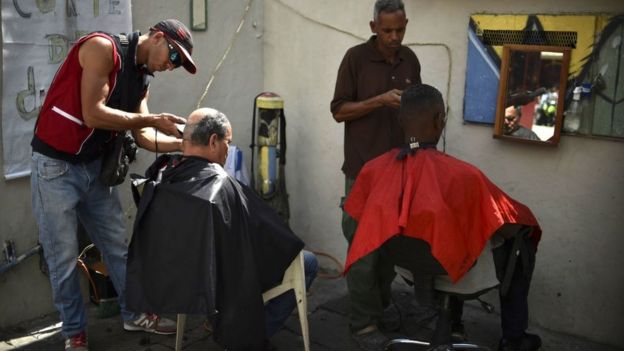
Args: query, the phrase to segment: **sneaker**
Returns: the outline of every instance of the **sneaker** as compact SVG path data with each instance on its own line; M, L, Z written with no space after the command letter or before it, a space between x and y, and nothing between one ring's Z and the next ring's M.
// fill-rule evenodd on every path
M124 321L124 330L129 331L141 331L159 334L167 335L171 334L175 334L177 329L176 323L170 319L162 318L154 314L142 313L136 320L132 321Z
M352 338L360 349L364 351L378 351L383 349L384 345L388 343L391 340L379 330L374 324L370 326L366 327L357 332L352 334Z
M88 351L87 339L85 330L80 332L80 333L66 339L65 342L65 346L64 351Z
M498 351L536 351L540 350L541 346L541 338L537 335L526 333L520 338L515 340L500 339Z

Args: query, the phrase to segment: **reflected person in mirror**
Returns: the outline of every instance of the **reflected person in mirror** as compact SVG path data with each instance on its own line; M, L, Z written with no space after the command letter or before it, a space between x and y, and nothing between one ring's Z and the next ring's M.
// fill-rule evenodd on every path
M525 139L541 141L541 139L531 130L527 128L520 125L521 110L521 106L508 106L505 110L503 129L505 135L522 138Z

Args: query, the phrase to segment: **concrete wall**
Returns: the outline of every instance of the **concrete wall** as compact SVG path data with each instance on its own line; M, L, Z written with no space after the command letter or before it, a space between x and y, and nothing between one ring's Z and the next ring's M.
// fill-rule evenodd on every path
M466 65L468 19L472 13L576 13L621 12L624 8L622 1L497 1L487 0L463 1L430 1L415 0L406 2L409 21L404 43L430 43L438 45L410 45L421 59L424 81L439 88L447 98L450 109L446 138L446 152L477 165L496 183L513 197L526 204L534 211L544 231L530 297L532 321L544 327L615 345L624 345L621 326L624 322L624 282L620 266L624 266L622 226L624 222L624 143L564 135L558 148L539 147L492 139L492 126L464 125L462 114ZM355 0L339 1L265 0L265 89L278 92L285 98L289 140L287 178L290 195L293 227L305 240L311 249L327 252L344 260L346 245L341 233L338 203L343 190L342 162L343 126L334 122L329 111L338 66L346 49L370 36L368 22L372 16L373 0Z
M624 258L617 252L624 244L624 238L620 233L624 220L621 214L624 207L624 143L563 135L559 148L543 148L491 139L492 127L462 124L462 111L466 55L466 29L471 13L574 13L623 11L624 7L618 0L571 1L426 1L407 1L409 24L405 42L410 44L423 63L423 80L441 89L448 98L450 113L447 129L446 148L447 153L476 164L508 193L533 208L544 230L530 299L532 321L545 327L616 345L624 345L624 338L619 331L624 322L623 281L617 267L624 266ZM369 36L368 22L372 16L372 0L318 1L286 0L255 0L252 5L240 34L201 105L218 108L230 117L234 128L234 142L246 148L250 138L251 103L258 91L273 90L285 97L289 139L287 177L291 202L292 226L306 241L309 248L329 253L343 260L346 247L340 228L339 199L343 190L343 178L341 173L343 128L333 121L329 112L337 68L346 49ZM196 45L194 56L200 72L193 77L180 70L157 75L151 90L150 110L170 112L185 116L195 108L214 68L227 48L244 12L247 0L209 1L209 28L207 32L193 32ZM49 282L38 270L36 258L32 258L0 277L0 328L52 311ZM19 254L37 243L37 229L31 214L29 180L25 178L11 181L0 180L0 241L15 240ZM174 17L188 23L189 3L160 0L134 0L133 5L133 26L143 31L160 19ZM154 156L143 151L132 171L141 172ZM129 199L128 184L123 184L127 220L133 221L134 210Z
M195 47L193 56L198 67L197 75L190 75L182 69L171 72L157 73L151 87L150 110L156 112L169 112L185 117L194 109L201 97L215 67L227 49L249 2L248 0L209 1L208 32L193 32ZM219 109L230 118L234 131L234 143L243 146L249 146L251 114L253 99L263 86L263 62L262 47L263 5L261 1L252 1L245 22L225 61L217 73L210 89L201 104ZM0 329L53 311L49 279L39 272L37 255L27 260L7 273L0 276ZM10 181L0 180L0 241L14 240L20 254L37 244L37 228L31 211L29 177ZM133 27L145 33L151 25L164 18L177 18L189 25L190 12L189 1L145 0L132 1ZM121 184L126 215L130 224L134 220L135 208L130 199L129 184ZM131 172L142 173L155 155L143 150L139 157L139 162L133 165ZM0 163L3 148L0 143Z

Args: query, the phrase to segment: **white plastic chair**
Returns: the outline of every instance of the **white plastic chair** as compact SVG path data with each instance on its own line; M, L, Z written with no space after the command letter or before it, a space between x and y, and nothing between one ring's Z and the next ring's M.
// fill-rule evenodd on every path
M307 316L307 302L303 253L301 251L286 270L281 284L263 293L262 297L265 304L270 300L291 289L294 290L296 299L305 351L309 351L309 334ZM186 314L177 314L177 325L175 351L182 351L182 342L186 319Z

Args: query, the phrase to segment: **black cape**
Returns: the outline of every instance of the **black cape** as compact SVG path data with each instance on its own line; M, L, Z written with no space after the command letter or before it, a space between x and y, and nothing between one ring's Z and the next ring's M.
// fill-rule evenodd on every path
M281 283L285 270L305 244L295 235L273 209L248 188L229 176L219 165L197 157L180 158L180 156L161 155L146 173L148 180L144 186L128 252L126 287L126 303L129 310L139 312L201 314L209 316L215 328L215 340L229 350L260 350L265 337L264 307L261 293ZM169 164L158 183L158 170Z

